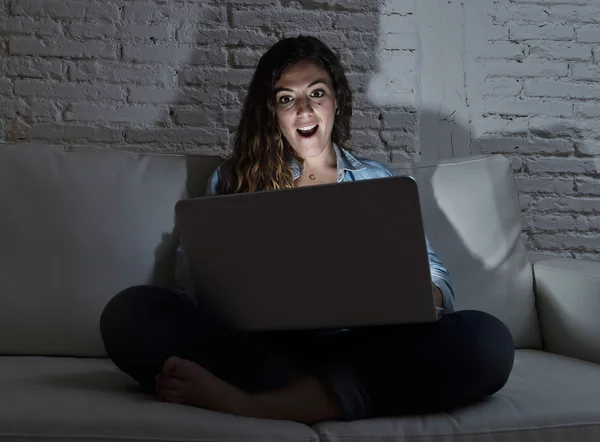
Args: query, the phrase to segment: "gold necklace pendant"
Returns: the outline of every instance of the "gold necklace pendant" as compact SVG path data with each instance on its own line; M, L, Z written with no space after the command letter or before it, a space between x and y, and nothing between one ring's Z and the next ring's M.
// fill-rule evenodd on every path
M310 175L309 173L309 179L312 180L316 180L316 175L311 173Z

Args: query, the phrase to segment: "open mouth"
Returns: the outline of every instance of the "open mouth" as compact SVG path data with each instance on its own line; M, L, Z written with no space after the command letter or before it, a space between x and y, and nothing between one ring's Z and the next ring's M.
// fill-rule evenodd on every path
M297 132L303 137L308 138L312 136L317 132L318 128L318 124L314 124L316 125L307 126L300 128L297 129Z

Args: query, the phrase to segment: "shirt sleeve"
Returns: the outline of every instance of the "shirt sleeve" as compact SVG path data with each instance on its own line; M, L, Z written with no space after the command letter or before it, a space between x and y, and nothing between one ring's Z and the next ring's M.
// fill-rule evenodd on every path
M454 292L451 281L450 273L436 254L433 249L428 239L426 237L426 241L432 281L440 290L442 292L443 298L442 309L444 313L450 313L454 311Z

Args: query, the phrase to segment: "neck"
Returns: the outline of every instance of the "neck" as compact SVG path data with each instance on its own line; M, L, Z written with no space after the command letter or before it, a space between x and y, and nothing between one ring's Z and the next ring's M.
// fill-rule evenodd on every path
M303 165L306 170L311 171L321 170L333 168L337 168L337 160L334 148L333 147L333 143L330 143L328 147L324 149L322 153L315 157L304 159Z

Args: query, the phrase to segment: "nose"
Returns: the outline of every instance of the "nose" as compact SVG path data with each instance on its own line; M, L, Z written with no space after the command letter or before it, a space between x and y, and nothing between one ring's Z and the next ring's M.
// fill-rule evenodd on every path
M313 111L309 97L304 97L302 98L298 98L296 101L296 111L298 116L306 115L310 115Z

